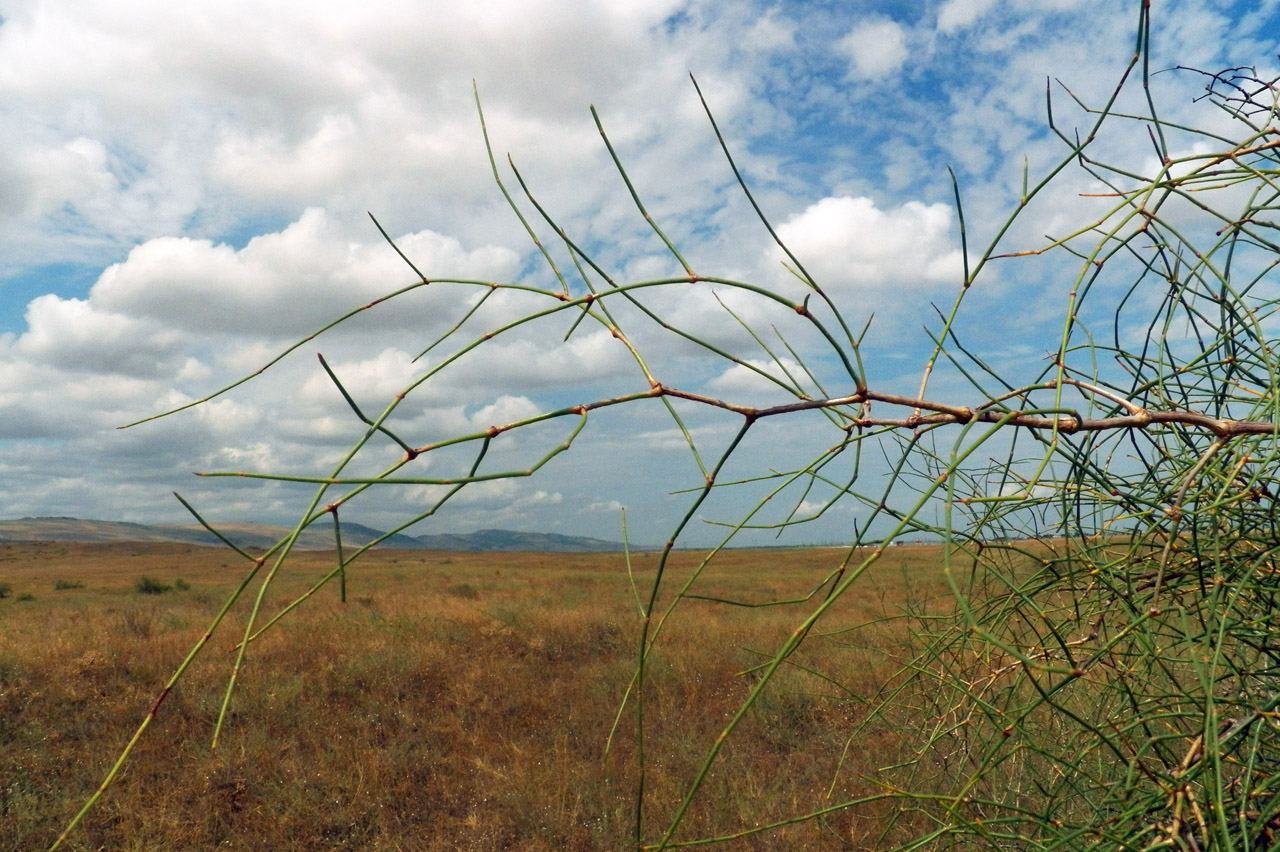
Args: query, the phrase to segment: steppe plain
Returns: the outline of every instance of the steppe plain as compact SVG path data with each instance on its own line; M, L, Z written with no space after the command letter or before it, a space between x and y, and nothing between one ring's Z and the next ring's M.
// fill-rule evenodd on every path
M631 847L637 758L634 714L617 712L635 671L641 623L638 601L653 580L658 554L583 553L479 553L373 550L348 570L346 604L333 581L251 645L217 749L209 745L255 584L164 703L125 770L63 848L78 850L270 849L469 850L599 850ZM173 544L36 542L0 544L0 549L0 773L0 851L45 849L97 786L173 672L252 565L228 549ZM913 653L912 621L899 616L950 606L935 546L893 547L834 609L740 726L714 768L678 837L717 836L875 794L874 771L908 757L900 729L910 717L865 725L868 701L893 681ZM648 671L646 837L658 836L711 745L754 684L758 669L816 603L814 598L768 608L681 598L661 631ZM841 563L840 549L723 551L693 586L692 593L749 604L806 598ZM879 801L718 846L727 849L867 850L910 828L910 817ZM272 615L335 566L332 552L295 553L268 591L265 612ZM662 584L661 613L703 554L679 553Z

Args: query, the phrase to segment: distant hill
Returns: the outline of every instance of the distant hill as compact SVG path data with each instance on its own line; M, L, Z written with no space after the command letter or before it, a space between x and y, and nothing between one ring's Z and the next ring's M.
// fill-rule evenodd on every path
M422 548L433 550L469 551L613 552L621 551L623 546L619 543L584 537L576 537L550 533L532 533L503 530L483 530L466 534L423 535L416 538Z
M170 542L223 547L217 538L200 526L171 524L152 525L58 517L47 517L0 521L0 542L60 541L79 542ZM413 536L395 533L377 546L387 549L499 552L526 551L565 552L614 552L622 550L622 544L592 538L501 530L484 530L466 534L444 534ZM219 531L242 548L268 548L290 532L288 528L250 523L220 525ZM331 549L335 546L331 525L319 523L299 536L299 546L306 549ZM344 549L362 546L384 535L381 531L355 523L343 523L342 531Z

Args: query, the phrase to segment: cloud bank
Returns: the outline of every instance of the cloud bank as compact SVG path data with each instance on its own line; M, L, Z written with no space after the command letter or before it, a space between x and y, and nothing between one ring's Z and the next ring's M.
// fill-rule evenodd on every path
M1045 77L1060 76L1084 99L1105 97L1131 48L1133 17L1094 4L952 0L932 8L799 6L668 0L576 3L523 0L444 8L395 0L367 4L227 2L192 8L146 0L110 6L85 0L10 0L0 6L0 129L7 143L0 173L0 473L8 482L0 516L65 515L151 521L183 518L168 492L179 489L221 519L292 522L300 488L191 478L193 469L324 470L366 429L314 356L320 351L353 400L370 416L426 374L395 414L396 427L421 444L648 386L638 360L602 323L565 312L509 328L525 312L555 309L559 290L586 291L555 229L562 228L619 284L683 273L637 210L587 109L593 103L638 194L698 273L767 284L800 299L804 294L736 186L687 75L694 72L742 171L781 238L856 324L874 315L876 333L904 363L929 351L918 330L959 288L964 272L949 164L965 195L971 247L987 241L1019 197L1024 159L1033 174L1063 152L1044 122ZM668 494L700 476L669 413L657 405L594 415L580 448L548 463L538 478L476 488L445 522L460 530L501 525L616 537L616 510L626 504L636 540L661 540L681 503ZM814 341L771 336L791 333L786 310L732 288L697 285L638 291L643 302L708 342L730 346L758 370L798 376ZM1185 3L1157 15L1161 55L1204 68L1272 60L1277 48L1276 4ZM769 399L777 389L746 367L708 362L704 351L609 296L650 369L691 389L742 400ZM253 382L202 408L123 432L114 427L201 397L263 366L293 342L342 314L420 281L368 220L370 210L430 281L318 339ZM996 272L973 295L979 335L1010 339L993 321L1010 292L1038 293L1053 284ZM1066 184L1006 237L1024 248L1074 218L1084 185ZM563 440L567 419L494 442L492 464L523 470ZM495 185L476 110L474 82L502 178L566 281L556 279ZM713 452L733 431L718 418L684 411L698 452ZM371 503L367 522L383 524L437 492L426 489ZM1202 81L1165 75L1176 120ZM506 163L507 152L555 224L542 220ZM818 358L814 377L841 381L838 368ZM1140 168L1150 149L1117 149ZM812 536L838 538L839 517ZM490 331L490 343L448 360ZM488 281L524 287L489 295ZM403 451L385 441L379 464ZM777 349L770 358L743 326ZM1019 317L1034 340L1034 310Z

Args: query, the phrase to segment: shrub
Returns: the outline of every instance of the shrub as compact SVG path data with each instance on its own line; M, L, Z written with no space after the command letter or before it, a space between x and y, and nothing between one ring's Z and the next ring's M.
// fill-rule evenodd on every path
M140 594L151 595L158 595L170 591L173 587L149 576L143 576L138 579L135 584L135 591Z
M60 579L55 581L54 586L54 590L71 590L84 588L84 584L79 581Z

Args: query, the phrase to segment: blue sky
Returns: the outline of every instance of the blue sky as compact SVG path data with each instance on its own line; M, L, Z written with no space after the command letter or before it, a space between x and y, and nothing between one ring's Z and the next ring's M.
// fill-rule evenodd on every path
M294 523L311 493L306 487L191 476L196 469L315 474L331 468L362 431L314 359L320 351L364 406L375 412L434 360L411 359L465 314L476 290L435 285L315 341L262 377L202 408L122 432L116 426L210 393L336 315L414 279L366 218L371 210L427 275L556 286L491 180L471 94L475 80L498 159L509 152L547 209L622 282L670 275L675 264L635 212L587 111L594 104L650 211L701 274L794 288L731 177L687 76L694 72L761 204L797 254L857 326L875 315L864 353L877 386L910 394L918 386L937 306L950 306L962 275L949 165L961 183L972 245L984 244L1017 203L1024 161L1034 179L1064 154L1045 122L1045 79L1059 79L1089 104L1103 101L1132 53L1138 3L1005 0L877 3L523 0L452 8L393 0L371 3L183 4L0 0L0 116L6 147L0 178L0 517L63 515L144 522L185 520L175 489L213 519ZM636 541L664 540L701 476L667 412L654 403L595 415L577 444L533 477L473 486L414 533L502 527L617 538L622 505ZM643 389L629 356L603 329L584 327L565 343L566 323L510 332L422 386L398 420L414 447L561 406ZM1000 369L1035 376L1060 318L1070 263L1048 259L995 267L975 286L958 329ZM1280 2L1154 1L1154 41L1160 67L1253 65L1273 77L1280 45ZM744 371L637 324L636 338L669 382L738 400L770 398ZM708 288L655 290L651 304L699 335L762 359ZM802 419L759 429L734 475L805 463L832 438ZM1037 247L1045 234L1087 217L1084 177L1067 176L1026 212L1005 240L1011 250ZM385 528L429 505L437 490L402 485L353 505L349 518ZM1196 74L1164 73L1156 86L1167 116L1208 122ZM495 441L493 467L519 469L563 439L562 425ZM847 541L863 510L846 499L787 541ZM742 517L760 495L728 489L701 512L690 540L712 541L718 533L702 521ZM712 458L735 428L734 420L683 407L701 453ZM543 303L501 297L458 335L461 342ZM784 322L756 301L715 291L759 330ZM1107 140L1110 155L1139 162L1151 153L1142 132ZM948 401L974 403L960 378L942 368L930 388ZM1056 83L1055 108L1065 127L1085 124ZM884 469L870 451L858 474L869 492ZM832 359L796 339L819 373L837 375ZM468 463L441 453L431 475ZM379 447L369 465L395 457L395 447Z

